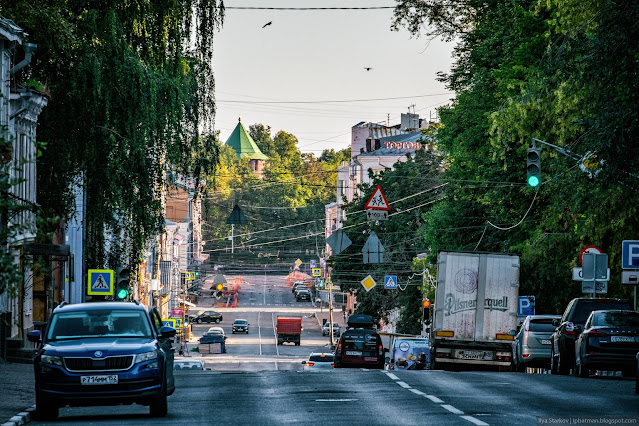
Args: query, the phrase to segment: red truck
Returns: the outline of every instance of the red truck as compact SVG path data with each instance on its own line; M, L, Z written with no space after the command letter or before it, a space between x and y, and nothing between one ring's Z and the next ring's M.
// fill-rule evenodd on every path
M293 342L299 347L302 328L302 317L277 316L276 330L277 334L277 342L279 346L284 342Z

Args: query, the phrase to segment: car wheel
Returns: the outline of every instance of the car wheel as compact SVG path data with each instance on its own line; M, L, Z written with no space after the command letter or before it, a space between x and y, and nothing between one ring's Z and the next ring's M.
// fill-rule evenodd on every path
M234 331L233 329L232 334L235 334L235 330Z
M166 417L168 412L168 406L166 389L164 386L160 395L156 398L154 398L150 405L150 417Z
M588 378L590 375L590 369L583 366L581 363L578 369L578 376L582 378Z
M201 318L198 318L197 321L198 324L202 324L202 322L203 322Z
M218 317L216 320L215 318L215 323L219 323L221 321Z
M247 327L246 334L249 334L249 330Z
M38 420L51 420L57 418L59 414L59 407L56 406L48 402L41 396L39 392L36 392L36 408L34 412L34 418Z

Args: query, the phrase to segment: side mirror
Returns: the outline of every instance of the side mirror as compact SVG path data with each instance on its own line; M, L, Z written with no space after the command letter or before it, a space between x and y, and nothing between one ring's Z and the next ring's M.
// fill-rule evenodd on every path
M384 352L389 352L389 349L388 348L384 348Z
M171 338L175 336L176 334L176 329L173 328L168 326L162 326L160 330L160 338Z
M566 324L565 331L568 332L573 332L575 331L575 327L573 323L571 322L567 322Z
M302 361L301 364L306 364L306 361Z
M558 319L553 319L552 321L552 325L556 327L560 325L560 320Z
M41 340L41 331L39 330L34 330L27 333L27 337L28 341L35 343L39 343Z

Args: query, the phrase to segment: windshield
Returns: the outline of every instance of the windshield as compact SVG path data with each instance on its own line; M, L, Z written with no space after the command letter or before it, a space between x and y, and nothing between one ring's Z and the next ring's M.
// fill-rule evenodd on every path
M93 337L144 337L149 338L153 337L150 326L144 312L133 310L115 310L94 310L63 312L54 315L46 336L47 340L62 340Z
M245 320L237 320L233 323L236 325L246 325L247 323L247 321Z
M529 331L536 332L553 332L556 327L552 325L553 318L537 318L535 319L531 319L529 326Z

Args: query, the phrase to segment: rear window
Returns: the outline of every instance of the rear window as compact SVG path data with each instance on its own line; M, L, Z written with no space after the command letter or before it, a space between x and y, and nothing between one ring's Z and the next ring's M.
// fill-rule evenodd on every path
M607 312L601 313L595 315L593 319L593 325L598 326L621 327L639 327L639 313L631 312Z
M354 332L352 331L347 334L343 335L342 340L343 350L356 350L361 351L366 350L368 351L377 349L378 344L382 344L378 334L371 331L365 331L363 330Z
M592 311L599 310L617 310L630 309L629 302L607 301L585 300L579 302L571 322L578 324L584 324Z
M554 331L556 327L552 325L553 318L545 318L541 319L531 319L529 325L529 331L534 332L550 332Z
M333 362L334 360L334 356L332 355L312 355L309 357L309 361L318 362Z

